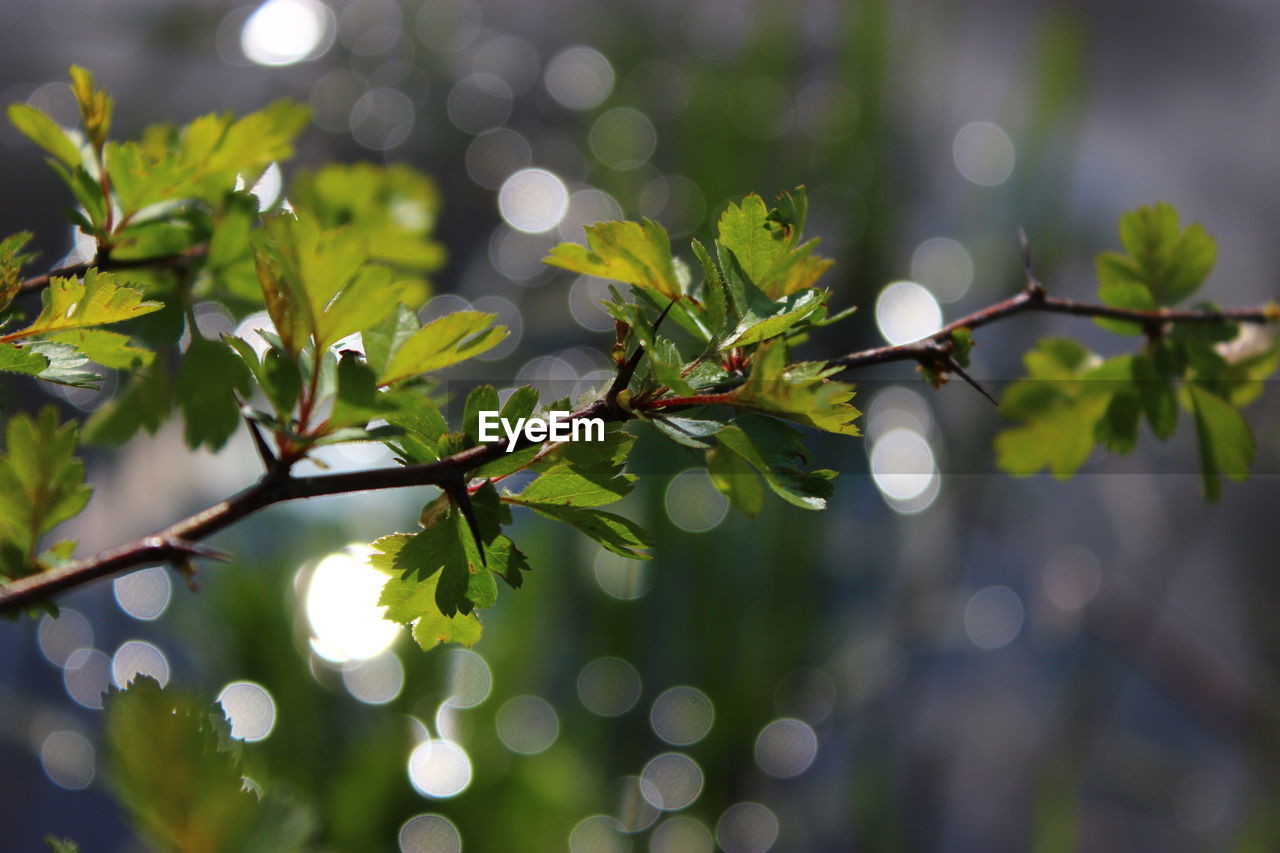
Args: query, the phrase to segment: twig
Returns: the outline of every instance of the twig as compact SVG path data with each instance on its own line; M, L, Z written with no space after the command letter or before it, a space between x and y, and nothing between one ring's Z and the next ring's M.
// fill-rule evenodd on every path
M43 274L24 280L20 287L21 292L37 291L47 287L53 277L77 277L94 268L108 271L143 268L182 268L195 259L203 257L207 252L207 245L201 244L172 255L145 258L127 259L114 259L109 256L58 268Z
M285 467L263 475L254 485L224 501L141 540L0 585L0 613L10 613L90 581L149 564L186 561L193 555L204 556L192 545L266 507L284 502L320 496L428 485L445 487L465 480L465 474L508 453L502 441L475 446L435 462L401 467L301 477L291 476ZM854 352L827 363L844 370L900 361L935 362L939 357L950 358L953 332L961 328L974 329L1029 310L1089 317L1103 317L1151 324L1217 322L1227 321L1257 323L1280 322L1280 310L1275 307L1210 310L1134 310L1049 298L1038 281L1029 276L1027 285L1015 296L954 321L921 341ZM617 377L603 397L571 413L568 420L595 418L616 422L629 420L635 415L619 405L617 397L627 387L646 349L641 345L619 369ZM698 396L657 398L644 404L649 409L722 403L732 401L732 394L707 394ZM991 396L952 361L950 368L989 397ZM536 443L522 437L511 450L521 450Z

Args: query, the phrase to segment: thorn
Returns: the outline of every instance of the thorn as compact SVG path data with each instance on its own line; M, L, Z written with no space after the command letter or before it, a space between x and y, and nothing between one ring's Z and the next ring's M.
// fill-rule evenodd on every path
M200 585L196 579L196 569L190 560L186 558L181 558L171 562L170 565L183 579L190 592L194 593L198 593L201 589Z
M488 567L483 539L466 484L463 478L459 477L442 483L442 487L462 514L467 523L474 540L482 565Z
M950 370L960 377L968 384L984 396L994 405L999 406L998 400L983 386L966 371L956 360L954 356L948 355L946 360Z
M1036 277L1033 268L1028 237L1024 228L1019 226L1018 235L1023 257L1025 284L1025 289L1030 293L1038 297L1044 295L1045 289L1043 285Z
M605 397L611 402L616 401L618 395L629 387L632 378L645 352L645 346L641 343L627 360L619 369L618 373ZM655 336L659 327L676 301L672 299L655 320L652 327L652 331Z
M249 430L256 450L268 474L273 473L279 469L279 460L272 451L258 424L250 415L250 408L235 394L235 398L240 408L241 415Z
M168 537L163 540L165 547L179 552L188 557L195 556L226 563L232 562L232 557L229 553L194 541L176 537Z

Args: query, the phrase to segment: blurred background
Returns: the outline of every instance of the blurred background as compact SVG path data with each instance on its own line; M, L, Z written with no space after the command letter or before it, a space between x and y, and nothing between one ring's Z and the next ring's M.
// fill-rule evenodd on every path
M1201 502L1188 419L1174 441L1116 460L1099 453L1071 483L997 475L990 446L1000 413L962 384L934 391L902 365L858 375L865 439L814 439L817 461L842 472L830 511L810 514L773 500L753 523L735 515L682 450L644 437L632 467L643 477L622 510L657 533L656 560L629 564L561 526L518 518L513 534L536 569L519 592L505 591L478 647L424 652L380 617L360 544L412 525L431 490L326 499L272 509L214 540L238 561L202 569L198 595L157 567L67 595L61 617L0 624L0 815L7 850L35 850L48 831L80 840L84 850L141 851L102 780L101 690L143 671L223 703L254 777L309 803L319 817L318 850L517 851L1172 850L1277 849L1280 735L1274 531L1280 407L1273 390L1249 413L1259 440L1259 474L1211 507ZM192 0L9 0L0 6L0 103L29 102L74 125L66 66L83 63L117 99L116 135L225 108L245 112L283 96L311 104L315 120L271 194L300 167L331 161L407 162L435 176L444 199L437 234L450 253L428 312L472 306L497 313L514 334L475 375L499 383L598 383L613 325L596 303L607 285L540 266L545 250L598 219L654 217L688 260L687 236L707 238L728 199L806 184L813 199L809 227L833 258L833 306L860 305L858 315L808 345L813 358L914 338L1021 285L1017 226L1026 226L1040 276L1055 295L1091 298L1093 254L1114 247L1121 212L1164 199L1209 229L1221 246L1210 297L1227 305L1275 297L1280 7L1262 0L1134 2L827 2L502 0ZM96 500L68 529L84 554L150 531L250 483L258 464L243 432L221 455L189 454L173 426L118 453L86 453ZM47 265L76 250L63 191L32 144L0 127L0 234L32 228ZM1130 345L1084 322L1029 316L980 334L973 372L999 389L1038 335L1070 333L1110 354ZM389 454L356 446L326 457L336 469L390 464ZM111 394L55 395L63 411L84 415ZM31 383L4 379L5 406L36 406ZM225 332L236 323L210 304L200 319Z

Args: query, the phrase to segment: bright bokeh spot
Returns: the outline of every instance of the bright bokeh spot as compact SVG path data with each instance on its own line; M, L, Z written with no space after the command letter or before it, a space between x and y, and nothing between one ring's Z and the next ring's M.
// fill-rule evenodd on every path
M543 169L531 168L518 171L504 181L499 191L498 200L499 211L504 221L513 228L528 233L543 233L554 228L562 221L569 207L569 193L562 180L552 173Z
M461 836L456 826L445 816L434 814L420 814L408 820L401 828L398 839L400 853L460 853L462 846Z
M168 661L162 650L151 643L139 640L131 640L124 643L119 647L112 659L112 680L116 687L124 689L140 674L154 678L162 688L170 681L170 669Z
M219 694L217 699L230 723L232 737L251 742L263 740L272 732L276 719L276 706L270 694L260 685L247 681L229 683Z
M980 648L990 650L1006 646L1017 636L1023 624L1024 612L1022 601L1015 591L1007 586L993 585L978 591L969 599L964 612L964 628L971 642Z
M619 657L601 657L590 662L580 671L577 681L577 692L584 706L593 713L605 717L620 716L633 708L638 701L642 691L641 677L635 667Z
M645 799L656 808L665 811L676 811L687 807L697 799L703 787L703 773L696 762L685 754L671 752L658 755L646 764L641 774L641 791Z
M669 744L681 746L690 745L704 738L712 727L715 716L714 705L704 692L692 687L680 686L668 689L658 696L651 707L650 720L653 730L657 736Z
M468 787L472 777L472 767L468 755L458 744L445 740L430 740L418 745L411 753L408 762L408 773L412 786L424 797L443 799L458 795Z
M910 501L926 494L938 476L936 469L933 452L927 440L919 433L908 427L898 427L887 431L875 439L870 453L870 469L874 482L888 500L901 502Z
M608 60L597 50L584 46L572 46L555 55L547 65L544 80L548 92L561 105L574 110L588 110L600 105L611 93L615 80L614 70Z
M554 708L541 697L530 695L516 696L503 704L497 713L495 723L499 738L508 749L521 754L530 755L545 751L554 743L559 733L559 720Z
M113 593L119 607L128 615L139 620L148 621L156 619L166 610L172 595L172 583L166 567L158 566L144 569L116 578L113 582Z
M716 839L724 853L764 853L772 848L777 839L779 831L778 820L771 810L759 803L746 802L733 805L723 813L716 827Z
M816 758L818 746L817 736L812 727L799 719L778 719L765 726L757 737L754 753L757 764L768 775L783 779L795 777L806 771Z
M392 650L388 649L371 659L350 661L342 666L342 679L344 686L353 697L366 704L377 705L385 704L393 700L400 694L405 682L404 668L399 658Z
M1007 180L1013 171L1015 160L1015 149L1012 141L1005 131L991 122L981 121L967 124L958 131L953 141L953 158L958 169L965 178L974 183L983 186L999 185Z
M914 342L937 332L943 326L943 317L938 301L928 289L915 282L905 281L896 281L885 287L877 298L875 310L876 323L881 333L888 343L897 345Z
M294 64L305 60L317 58L325 52L333 41L335 27L332 13L326 5L318 0L268 0L247 17L241 33L241 49L247 58L260 65L277 66Z
M368 564L369 548L361 546L352 546L326 557L311 572L305 595L305 612L312 631L311 648L320 656L333 663L373 658L389 647L400 633L400 626L384 618L384 608L377 603L387 577Z

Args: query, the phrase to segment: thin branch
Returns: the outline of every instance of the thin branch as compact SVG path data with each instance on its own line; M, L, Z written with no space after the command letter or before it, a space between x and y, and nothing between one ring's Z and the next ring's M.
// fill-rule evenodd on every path
M453 488L469 472L508 453L503 442L477 445L435 462L402 467L300 477L290 475L282 465L236 495L155 534L116 548L0 585L0 613L14 612L90 581L154 563L183 564L193 556L204 556L194 544L271 505L313 497L429 485ZM827 362L843 371L898 361L916 361L926 365L949 357L954 343L950 334L960 328L974 329L1023 312L1034 311L1135 321L1149 328L1172 323L1231 322L1280 323L1280 310L1275 307L1213 310L1132 310L1047 297L1038 281L1029 276L1027 285L1015 296L949 323L933 335L915 342L855 352ZM603 397L571 413L569 420L596 418L614 422L630 420L634 415L619 405L617 395L626 388L645 350L641 346L619 369L618 377ZM728 402L732 394L708 394L695 396L660 398L643 403L645 409L663 409ZM540 443L521 438L512 450L519 450ZM972 382L952 360L951 369Z
M1139 323L1146 327L1167 325L1173 323L1201 323L1234 322L1263 324L1280 322L1280 310L1274 306L1228 309L1180 309L1162 308L1149 310L1127 309L1046 296L1038 287L1039 283L1032 278L1032 284L1007 299L955 320L928 337L906 344L890 345L854 352L829 361L829 366L851 369L899 361L922 361L936 353L933 347L950 341L952 332L962 328L975 329L1019 313L1030 311L1122 320Z
M146 565L181 562L193 556L209 556L193 545L270 505L314 497L430 485L444 487L457 482L465 474L506 454L506 444L498 442L476 446L429 464L299 477L283 474L266 474L252 486L223 501L154 534L113 549L0 585L0 614L11 613L88 582ZM603 398L572 412L566 420L595 418L618 422L631 416L615 411ZM514 449L519 450L536 443L522 437Z
M95 268L108 271L145 268L178 269L186 267L191 261L203 257L207 252L207 245L199 244L176 254L155 257L126 259L114 259L109 256L58 268L43 274L24 280L20 287L21 292L37 291L46 288L53 277L79 277L91 269Z

